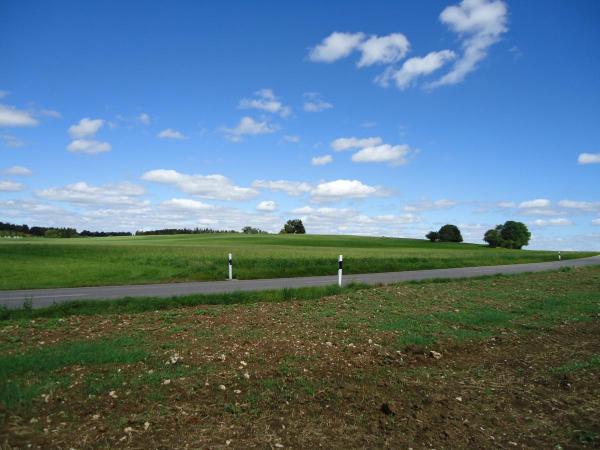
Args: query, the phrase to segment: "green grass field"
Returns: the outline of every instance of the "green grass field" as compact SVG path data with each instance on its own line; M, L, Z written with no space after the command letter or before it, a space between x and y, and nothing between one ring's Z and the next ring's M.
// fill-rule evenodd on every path
M557 252L497 249L490 249L483 245L467 244L433 243L423 240L349 236L301 235L256 235L221 234L217 235L186 235L60 239L32 238L17 240L3 239L0 243L0 289L15 289L187 281L198 280L221 280L227 276L227 253L234 254L234 277L240 279L268 278L336 274L337 269L337 256L343 253L345 273L364 273L536 262L556 260ZM562 254L564 258L575 258L591 255L591 253L570 252Z

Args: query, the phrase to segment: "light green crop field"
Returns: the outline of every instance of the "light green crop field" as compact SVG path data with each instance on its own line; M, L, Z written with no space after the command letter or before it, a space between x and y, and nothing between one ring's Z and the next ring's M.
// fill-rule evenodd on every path
M234 253L234 277L240 279L269 278L337 274L337 255L344 254L344 273L365 273L536 262L557 260L557 252L497 249L491 249L483 245L469 244L434 243L425 240L352 236L207 234L191 235L50 239L46 238L4 239L0 240L0 289L14 289L87 286L225 279L227 275L227 253ZM563 258L575 258L593 255L585 252L563 252Z

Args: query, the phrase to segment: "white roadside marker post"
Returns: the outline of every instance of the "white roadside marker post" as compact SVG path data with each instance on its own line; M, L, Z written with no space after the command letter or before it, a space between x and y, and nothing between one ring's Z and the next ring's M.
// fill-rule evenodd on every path
M338 286L341 287L342 287L342 283L343 263L343 256L341 255L339 255L338 264Z
M561 251L558 251L558 260L561 261Z
M232 280L232 255L233 254L229 253L228 258L228 266L229 280Z

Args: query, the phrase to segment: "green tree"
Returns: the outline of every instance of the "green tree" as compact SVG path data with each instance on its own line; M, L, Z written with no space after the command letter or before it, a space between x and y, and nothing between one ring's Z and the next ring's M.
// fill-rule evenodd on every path
M293 219L287 221L280 233L287 234L305 234L306 232L303 224L301 220L299 219Z
M462 242L463 240L461 233L459 229L456 225L448 224L442 226L438 232L439 236L439 240L443 242Z
M436 242L440 239L439 234L438 232L434 231L430 231L425 237L431 241L432 242Z
M503 242L500 232L502 226L498 225L495 229L491 229L486 232L483 240L488 243L489 246L493 248L502 246Z
M487 230L484 236L484 241L486 241L490 247L500 247L512 249L520 249L524 246L528 245L531 235L526 225L520 222L512 221L506 221L503 225L499 225L494 229Z
M520 249L524 246L528 245L531 235L527 227L524 223L520 222L512 221L507 221L502 227L500 233L502 240L507 242L507 247L510 248Z

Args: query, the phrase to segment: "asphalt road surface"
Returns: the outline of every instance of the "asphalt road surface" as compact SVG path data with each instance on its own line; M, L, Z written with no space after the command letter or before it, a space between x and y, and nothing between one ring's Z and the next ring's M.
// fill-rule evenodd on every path
M331 285L337 283L337 275L325 276L246 280L135 285L41 289L0 291L0 305L13 309L22 307L28 301L34 309L75 300L93 300L98 301L128 297L167 297L196 294L204 294L240 291L256 291L276 289ZM569 267L600 265L600 255L586 258L549 262L491 266L456 268L364 274L344 275L343 283L360 282L374 285L395 283L406 281L447 278L466 278L490 275L545 271Z

